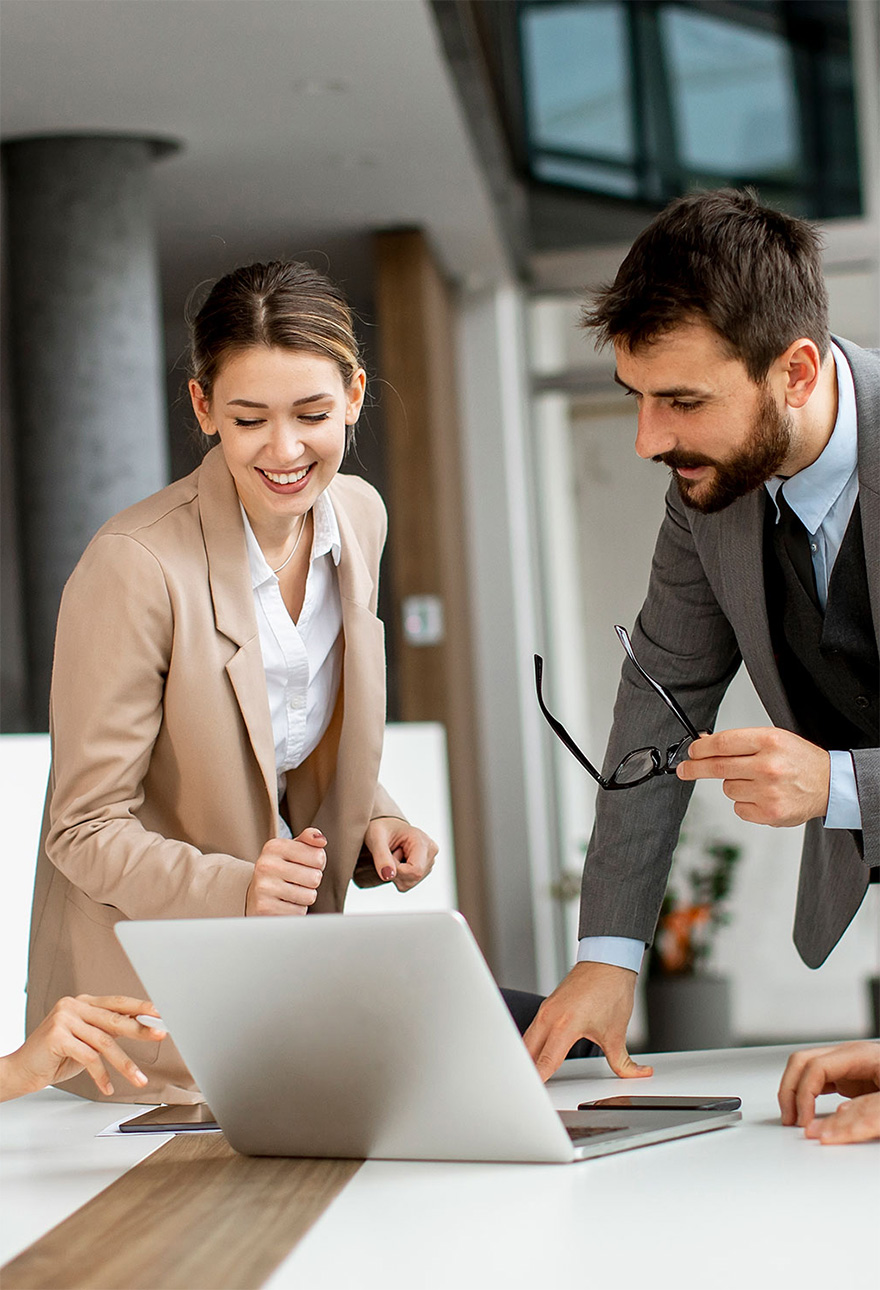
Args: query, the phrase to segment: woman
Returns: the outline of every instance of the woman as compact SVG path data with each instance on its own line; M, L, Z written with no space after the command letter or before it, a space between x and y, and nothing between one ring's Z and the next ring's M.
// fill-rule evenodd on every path
M215 445L195 472L109 521L93 539L65 588L58 620L51 704L52 764L38 865L31 936L28 1023L32 1029L61 995L144 994L112 930L121 918L290 915L341 910L349 881L392 881L404 891L429 872L437 847L408 823L377 781L386 718L383 626L376 616L378 567L387 528L383 502L364 480L337 474L363 404L365 382L348 309L338 289L307 264L275 263L238 269L217 283L193 322L191 398L201 429ZM144 1102L193 1102L200 1096L170 1039L137 1056L150 1081L137 1095ZM85 1097L95 1094L84 1074L65 1086Z

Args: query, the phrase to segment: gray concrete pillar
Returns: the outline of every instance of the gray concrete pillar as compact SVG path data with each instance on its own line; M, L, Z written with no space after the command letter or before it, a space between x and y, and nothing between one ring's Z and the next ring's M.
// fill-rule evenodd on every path
M150 191L152 163L161 147L150 140L126 137L57 137L10 141L3 145L8 263L9 338L13 371L12 425L18 480L17 500L32 729L45 729L55 621L63 584L96 529L115 512L165 485L168 475L158 279Z

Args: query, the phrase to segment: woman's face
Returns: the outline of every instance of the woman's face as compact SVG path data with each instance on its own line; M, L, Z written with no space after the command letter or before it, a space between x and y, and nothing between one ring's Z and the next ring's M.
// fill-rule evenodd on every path
M345 452L348 427L356 424L364 398L365 374L361 368L347 390L337 364L321 355L259 345L231 353L222 364L208 400L195 380L189 384L194 410L205 435L217 435L239 496L252 523L283 527L286 519L293 525L311 506L337 473Z

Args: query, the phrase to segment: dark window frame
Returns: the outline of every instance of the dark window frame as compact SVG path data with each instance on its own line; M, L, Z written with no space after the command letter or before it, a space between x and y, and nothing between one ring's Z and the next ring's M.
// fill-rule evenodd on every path
M529 136L529 90L523 46L524 14L543 7L559 8L573 0L518 0L496 7L494 27L504 9L513 28L513 38L505 37L495 78L507 106L506 121L514 159L529 186L538 190L658 207L693 187L757 186L765 200L810 218L859 217L864 211L861 178L850 21L846 0L579 0L580 4L617 3L624 15L629 63L635 156L632 163L573 149L536 146ZM753 173L689 169L682 156L677 137L671 66L662 38L661 13L670 9L700 12L783 37L791 51L801 136L802 169L796 180ZM596 185L547 178L541 171L541 159L593 166L633 178L631 196ZM835 129L847 145L842 151L832 139Z

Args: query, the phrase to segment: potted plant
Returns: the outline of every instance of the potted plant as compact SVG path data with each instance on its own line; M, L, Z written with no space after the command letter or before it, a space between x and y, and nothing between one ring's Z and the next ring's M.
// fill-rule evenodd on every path
M668 1051L729 1047L732 1042L730 994L730 980L707 969L717 931L731 920L726 903L742 848L727 841L708 840L694 848L684 834L674 857L670 881L660 912L655 938L649 952L646 997L649 1050ZM696 848L696 858L688 859Z

